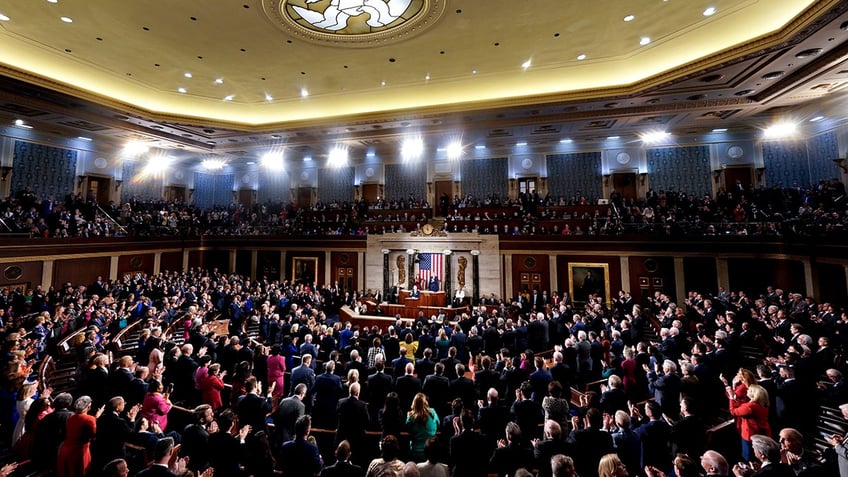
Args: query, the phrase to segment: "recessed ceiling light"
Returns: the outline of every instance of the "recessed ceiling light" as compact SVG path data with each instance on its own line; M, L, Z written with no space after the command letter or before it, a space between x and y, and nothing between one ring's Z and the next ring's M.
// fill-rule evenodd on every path
M817 122L822 120L826 118L823 116L817 116L811 119L810 118L810 122Z
M477 70L475 69L472 70L472 75L476 75L477 74Z
M280 139L281 137L280 135L276 134L272 134L270 137L273 139Z
M644 144L653 144L661 142L668 138L670 135L670 133L663 131L654 131L643 134L640 137Z
M256 163L253 161L249 161L245 163L248 165L253 165Z
M366 157L372 158L376 156L377 155L373 152L367 152L366 155Z
M183 87L179 87L177 91L180 93L186 93L187 91L187 89Z
M219 85L224 83L224 80L222 78L218 78L214 80L215 84L219 84Z
M581 61L586 59L587 55L585 54L581 54L577 56L577 60Z
M59 19L63 22L68 23L72 23L73 21L73 19L69 17L63 16Z
M635 19L635 15L630 14L630 15L625 16L623 19L623 21L628 22L632 21Z
M184 77L188 78L192 78L193 76L190 72L186 72L185 74L184 72Z
M764 136L768 138L782 138L791 136L795 134L797 130L797 125L794 123L788 122L784 122L775 124L769 127L764 130Z
M522 147L527 145L527 142L523 141L519 141L521 142L517 142L516 145L518 147Z
M715 133L727 132L729 130L726 128L716 128L711 131Z
M49 4L50 3L58 3L58 0L47 0Z
M301 97L304 98L308 97L309 95L309 93L307 89L306 88L302 88L300 92Z
M620 139L620 136L610 136L606 139L611 140L615 140Z
M234 99L234 95L228 95L224 97L224 101L232 101Z
M564 138L566 139L561 139L560 142L562 144L572 143L573 141L573 140L569 138Z
M431 78L429 73L425 75L425 80L430 80L430 78Z
M0 13L0 21L10 21L11 19L7 15Z
M424 141L419 137L415 137L413 138L409 138L404 141L401 146L401 157L405 160L411 160L418 159L424 153Z
M384 87L386 86L386 81L381 81L380 85Z
M640 45L642 45L643 46L648 44L652 42L651 41L650 37L642 37L640 40Z
M91 138L80 136L78 136L77 139L84 141L91 142L94 140Z
M304 162L308 162L312 161L312 157L310 156L304 156L303 159Z
M458 159L462 157L463 151L463 147L461 142L457 141L449 144L446 149L446 154L449 159Z
M526 69L530 67L532 63L532 61L533 60L529 59L523 63L521 64L522 68Z
M703 11L703 15L706 16L711 16L717 12L715 11L717 11L715 7L708 7Z
M17 127L25 128L26 129L32 129L32 126L25 124L25 122L21 119L16 119L14 123Z
M484 145L477 145L476 144L475 149L480 150L486 149L486 146Z
M272 101L273 99L273 97L268 93L266 93L265 96L265 100L268 101Z

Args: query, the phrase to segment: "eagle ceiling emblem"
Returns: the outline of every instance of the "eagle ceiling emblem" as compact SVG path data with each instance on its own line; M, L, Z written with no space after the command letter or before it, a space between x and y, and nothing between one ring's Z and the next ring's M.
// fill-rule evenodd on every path
M346 29L353 25L352 18L357 17L363 17L369 29L385 27L400 19L408 10L413 0L330 0L329 4L320 0L305 0L307 7L297 5L292 2L291 7L300 17L315 28L336 32ZM323 10L313 8L325 3Z

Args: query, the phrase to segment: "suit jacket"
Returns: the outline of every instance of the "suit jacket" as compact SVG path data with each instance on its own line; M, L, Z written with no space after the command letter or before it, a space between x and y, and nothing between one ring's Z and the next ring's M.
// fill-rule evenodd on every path
M270 398L261 397L253 393L249 393L239 398L237 405L237 413L240 427L247 425L251 425L251 435L261 430L267 433L266 416L272 409L272 402Z
M449 448L450 462L452 463L451 474L454 477L486 477L488 473L489 458L492 452L492 448L484 435L470 430L466 430L458 435L451 437L449 444Z
M277 411L274 417L275 428L275 432L277 436L277 442L282 443L294 439L295 433L294 428L297 419L305 414L305 405L297 396L291 396L280 401Z
M324 373L317 377L310 393L314 397L314 401L312 409L313 420L316 424L316 427L333 426L336 424L336 409L338 402L342 395L343 389L340 378L334 374Z
M510 421L509 410L500 400L498 404L494 406L487 402L484 406L479 409L477 417L477 424L481 432L493 441L496 441L505 437L505 425Z
M336 445L345 439L349 441L351 446L353 456L360 459L365 458L367 446L365 443L366 439L366 430L370 424L370 417L367 406L364 402L352 396L340 400L337 407L338 423L336 434Z
M296 386L301 383L306 384L307 390L311 389L315 382L315 372L310 367L304 366L302 364L292 369L291 380L291 392L293 393Z
M125 417L117 415L111 411L107 411L97 420L95 452L97 462L105 463L117 458L125 458L125 450L124 445L133 430L129 422Z
M792 477L796 475L789 465L778 462L776 463L770 463L764 467L762 467L752 474L752 477Z
M384 372L378 372L369 376L367 389L368 393L367 400L372 410L376 410L382 408L385 401L386 395L393 391L394 387L392 378Z
M582 457L575 460L575 465L578 475L592 475L597 473L598 465L602 456L608 453L614 452L612 436L608 433L595 428L588 428L571 432L568 438L568 442L572 447L573 455Z
M405 411L410 409L411 404L414 398L415 394L421 392L421 381L416 377L412 375L405 375L397 378L395 385L395 390L399 397L401 409Z
M319 474L323 466L323 462L320 455L317 447L302 439L295 438L294 440L284 443L280 452L280 462L286 463L286 477L314 477L315 474Z
M447 377L434 374L426 377L422 386L422 390L427 396L429 404L436 409L440 416L448 414L445 412L449 406L449 381Z
M169 470L167 466L157 465L155 464L137 473L137 477L177 477L177 475Z
M353 464L348 461L339 461L332 465L323 469L321 472L320 477L364 477L364 472L362 467Z

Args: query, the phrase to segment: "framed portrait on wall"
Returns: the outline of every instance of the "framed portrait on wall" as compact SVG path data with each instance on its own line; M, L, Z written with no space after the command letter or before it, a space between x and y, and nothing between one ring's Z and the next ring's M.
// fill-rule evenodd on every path
M589 295L600 295L608 305L610 301L609 263L568 263L569 290L575 304L585 304Z
M292 281L297 284L312 284L317 281L318 257L293 257L292 262Z

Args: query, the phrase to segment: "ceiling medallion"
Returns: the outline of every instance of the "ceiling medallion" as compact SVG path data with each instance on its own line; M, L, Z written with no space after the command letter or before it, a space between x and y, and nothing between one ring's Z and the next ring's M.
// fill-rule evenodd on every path
M302 39L316 43L353 47L369 47L377 43L383 44L403 40L421 32L435 24L445 11L446 0L262 0L264 13L276 25L291 34Z

